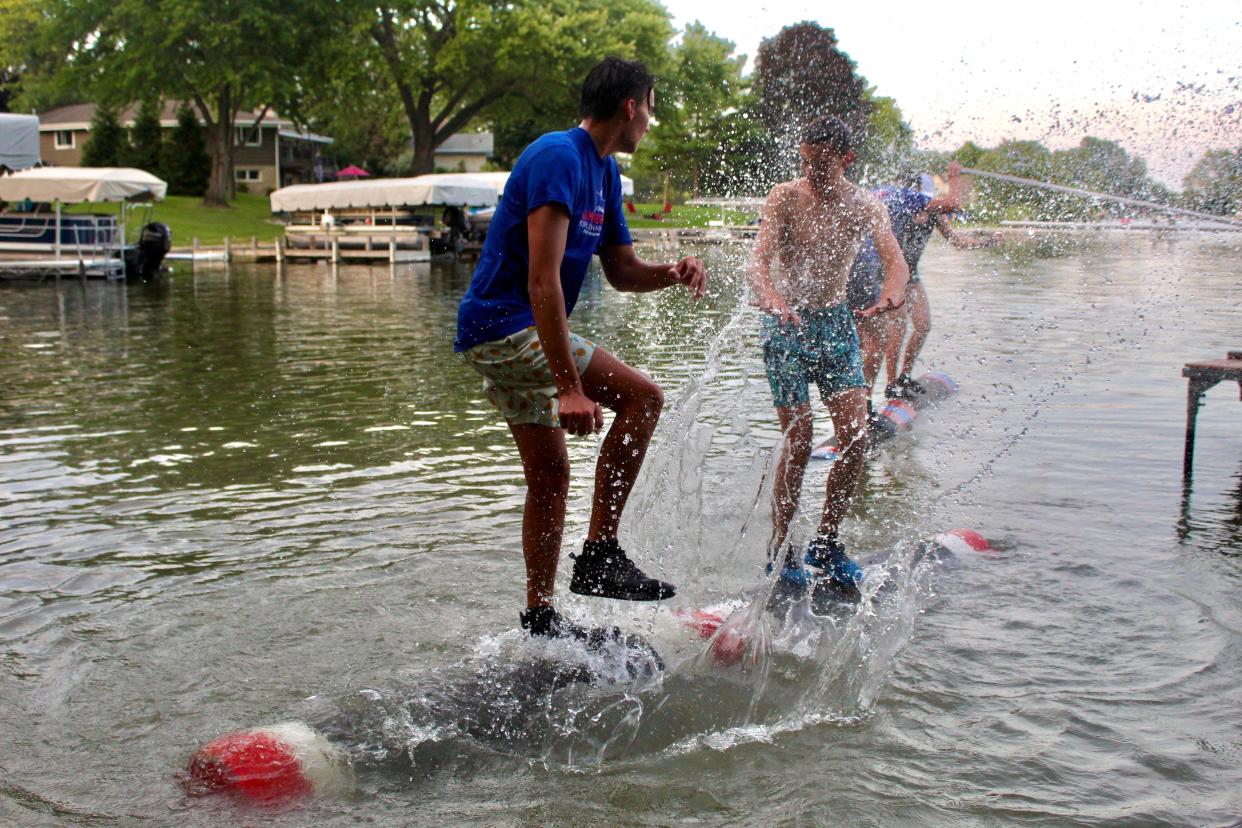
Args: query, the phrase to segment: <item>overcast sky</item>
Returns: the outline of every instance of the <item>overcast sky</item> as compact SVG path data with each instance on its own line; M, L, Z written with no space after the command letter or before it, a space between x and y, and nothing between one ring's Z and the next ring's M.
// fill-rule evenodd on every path
M1053 0L1022 6L998 0L946 3L906 2L841 4L792 0L762 0L749 4L701 0L663 0L678 27L697 19L753 59L760 41L792 23L810 19L835 30L841 45L878 93L896 99L921 148L950 149L970 138L987 147L1007 138L1039 140L1052 149L1074 145L1085 133L1115 140L1147 160L1154 177L1180 190L1182 178L1205 149L1242 147L1242 1L1181 2Z

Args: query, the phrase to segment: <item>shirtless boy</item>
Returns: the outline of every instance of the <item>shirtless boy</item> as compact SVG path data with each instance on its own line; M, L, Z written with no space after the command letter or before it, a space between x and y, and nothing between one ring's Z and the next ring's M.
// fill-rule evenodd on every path
M824 116L805 128L800 146L804 177L775 186L769 195L748 276L758 305L764 310L761 333L766 370L784 439L774 484L773 533L768 553L773 564L783 549L780 579L784 589L804 591L812 580L856 600L863 571L848 555L837 534L862 466L866 444L866 400L858 336L847 300L847 278L864 237L873 236L886 275L878 300L857 315L867 319L902 306L909 273L889 223L887 211L878 199L845 179L844 172L854 158L849 129L836 117ZM813 572L804 571L787 536L798 505L803 478L812 448L813 422L808 383L815 382L831 416L841 454L830 470L825 501L817 533L807 546L805 561ZM772 258L779 259L779 275L773 276Z

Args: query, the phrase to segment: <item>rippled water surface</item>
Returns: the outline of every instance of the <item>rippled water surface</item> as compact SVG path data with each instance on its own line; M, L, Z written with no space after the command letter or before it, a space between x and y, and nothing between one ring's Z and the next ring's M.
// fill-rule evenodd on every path
M620 295L594 281L574 316L575 328L660 380L669 400L621 538L644 566L680 584L674 607L731 610L755 643L743 663L721 667L661 609L570 597L563 565L561 606L575 618L640 630L662 648L671 669L660 678L603 675L593 686L556 679L575 654L535 647L514 631L523 593L519 535L523 481L506 429L483 400L476 375L450 352L456 306L470 271L454 267L180 269L159 285L0 285L0 820L5 824L373 824L1226 825L1242 819L1242 408L1232 384L1211 390L1200 418L1194 485L1181 482L1186 362L1242 348L1240 237L1130 235L1011 242L998 252L931 247L923 264L935 320L924 362L957 378L962 392L872 459L844 532L859 554L890 552L891 582L858 615L782 627L749 603L766 588L761 572L767 518L760 486L778 436L754 335L755 319L738 298L744 247L705 248L714 290L698 307L678 294ZM356 790L275 811L186 796L176 777L197 744L232 729L292 719L310 720L351 753ZM1000 551L928 570L911 559L909 542L955 525L979 529ZM584 536L595 439L572 441L575 470L566 553ZM811 466L797 535L805 540L822 492L824 465Z

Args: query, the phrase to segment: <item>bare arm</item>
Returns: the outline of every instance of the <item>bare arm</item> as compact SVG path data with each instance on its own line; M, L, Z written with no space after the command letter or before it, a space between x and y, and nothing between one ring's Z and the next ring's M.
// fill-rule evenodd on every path
M949 162L946 174L949 190L947 194L933 198L924 209L933 216L956 212L962 209L968 194L967 183L961 172L961 165L956 162Z
M961 233L954 230L947 215L938 215L936 219L936 227L939 231L951 244L955 249L972 249L994 245L1000 241L1000 235L996 233Z
M583 435L603 427L602 409L584 394L579 374L571 353L566 305L560 279L560 267L563 260L569 225L568 213L558 204L546 204L531 212L526 220L530 257L528 289L535 326L558 391L557 398L561 425L573 435Z
M707 285L707 274L701 260L696 257L685 257L676 263L649 263L637 258L632 245L614 245L606 247L599 255L606 278L615 289L624 292L647 292L684 284L696 300L704 295Z
M755 247L746 272L748 281L754 295L754 302L764 311L780 316L783 321L797 323L799 319L796 312L792 311L775 286L771 276L771 261L777 250L779 234L784 220L783 197L779 188L774 188L770 193L764 208Z
M863 317L870 317L900 307L904 302L910 273L899 245L893 233L886 209L876 200L869 207L872 236L884 270L885 276L881 294L875 305L857 313Z

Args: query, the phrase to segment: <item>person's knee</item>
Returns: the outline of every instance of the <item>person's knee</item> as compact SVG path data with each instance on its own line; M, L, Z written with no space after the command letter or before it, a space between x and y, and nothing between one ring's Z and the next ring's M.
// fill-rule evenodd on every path
M665 402L664 392L658 384L648 378L636 391L629 400L626 408L641 419L646 424L653 428L661 413Z

